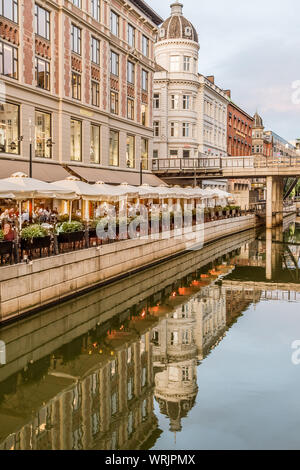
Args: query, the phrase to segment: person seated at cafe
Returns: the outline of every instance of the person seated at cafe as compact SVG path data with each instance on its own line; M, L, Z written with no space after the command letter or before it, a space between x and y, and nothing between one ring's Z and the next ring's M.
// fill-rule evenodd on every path
M16 233L14 229L10 223L6 222L3 226L4 240L7 241L14 241L16 237Z

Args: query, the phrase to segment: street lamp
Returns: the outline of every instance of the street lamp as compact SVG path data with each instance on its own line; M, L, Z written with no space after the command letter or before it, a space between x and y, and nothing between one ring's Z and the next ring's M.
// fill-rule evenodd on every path
M140 186L142 186L143 182L143 159L141 159L140 164Z

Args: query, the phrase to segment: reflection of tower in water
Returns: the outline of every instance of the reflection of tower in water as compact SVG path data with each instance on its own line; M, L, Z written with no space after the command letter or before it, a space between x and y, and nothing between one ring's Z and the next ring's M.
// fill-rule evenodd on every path
M194 405L198 390L197 379L197 365L220 340L223 336L226 326L226 301L219 287L213 285L203 289L200 293L185 302L184 290L179 290L179 295L170 299L173 309L152 332L153 352L153 359L155 371L155 397L160 407L160 411L170 419L170 430L175 433L182 430L182 419L186 417Z

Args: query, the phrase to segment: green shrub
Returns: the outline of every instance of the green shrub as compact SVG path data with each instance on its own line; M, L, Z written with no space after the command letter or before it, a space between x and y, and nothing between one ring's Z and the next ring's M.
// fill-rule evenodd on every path
M58 218L58 222L61 223L65 222L69 222L69 215L67 214L62 214L64 215L59 215ZM72 216L72 221L75 221L82 222L82 219L78 216L74 214Z
M4 234L3 230L0 229L0 241L3 241L4 239Z
M34 224L22 229L21 234L21 238L27 240L29 240L35 238L43 238L47 236L48 236L48 231L40 225L38 224Z
M66 222L60 223L58 224L56 229L57 233L66 233L79 232L84 230L84 227L82 223L78 221L73 220L70 222Z

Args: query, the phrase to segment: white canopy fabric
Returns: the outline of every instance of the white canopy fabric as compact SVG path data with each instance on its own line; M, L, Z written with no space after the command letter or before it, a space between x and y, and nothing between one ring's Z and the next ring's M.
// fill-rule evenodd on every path
M20 191L23 191L24 199L25 197L40 198L59 198L63 199L74 198L75 194L72 190L64 189L51 183L47 183L33 178L29 178L26 174L22 173L15 173L9 178L2 180L5 183L12 184L18 187ZM22 195L16 193L16 197Z
M125 183L121 185L115 186L107 184L101 181L100 181L93 185L93 186L97 191L101 198L106 199L104 198L117 199L121 197L138 197L139 195L138 188L133 186L131 186L126 183Z
M4 179L0 179L0 197L3 198L7 198L11 196L10 198L14 199L31 198L33 193L24 190L18 185L14 183L8 181Z
M78 178L74 177L70 177L66 179L50 184L54 187L58 187L63 190L72 192L76 194L76 196L80 197L83 199L96 201L100 200L100 195L94 187L94 185L91 185L82 181Z

